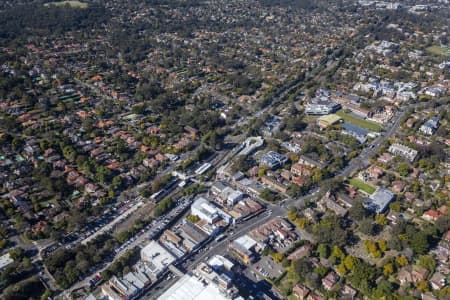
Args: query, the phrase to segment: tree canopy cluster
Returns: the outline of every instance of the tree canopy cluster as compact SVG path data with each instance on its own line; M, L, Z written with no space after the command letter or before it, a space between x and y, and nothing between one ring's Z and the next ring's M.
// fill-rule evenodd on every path
M40 2L16 6L0 13L0 39L4 41L27 35L31 32L40 33L44 35L50 34L56 32L63 32L71 30L87 29L95 27L107 21L109 17L108 11L103 7L97 4L91 4L86 8L81 9L72 7L60 6L45 6Z

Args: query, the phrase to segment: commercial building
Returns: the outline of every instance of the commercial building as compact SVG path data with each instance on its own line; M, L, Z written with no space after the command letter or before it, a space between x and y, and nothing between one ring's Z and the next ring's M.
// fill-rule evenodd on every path
M231 271L233 264L228 260L220 256L216 255L207 264L203 262L198 265L193 271L183 276L163 294L157 300L213 300L220 300L243 299L238 296L238 289L234 286L232 278L233 274Z
M376 213L383 213L386 209L390 203L392 201L395 199L396 195L392 192L384 188L379 188L368 198L366 198L365 205L367 209Z
M260 203L249 198L248 198L241 200L235 205L227 211L233 218L238 223L243 220L247 220L256 215L262 211L263 207Z
M130 272L126 274L121 278L114 276L108 281L101 286L101 290L103 294L107 299L112 300L128 300L136 298L143 291L145 287L150 285L156 279L152 277L151 273L147 267L147 264L139 263L134 267L134 271Z
M224 296L220 292L216 286L209 284L205 284L200 280L194 276L190 274L186 274L164 293L157 299L159 300L208 300L212 299L223 300L231 299Z
M262 185L258 182L248 178L244 178L236 183L239 188L244 191L250 195L257 196L259 196L262 191L264 190L264 186Z
M280 248L285 248L291 245L298 239L298 235L295 233L294 226L289 222L280 217L277 217L256 228L249 233L249 237L250 237L259 244L259 248L263 248L269 245Z
M229 246L229 251L240 260L245 264L249 264L253 262L254 261L258 243L248 235L244 235L233 241Z
M205 231L195 224L194 224L190 222L185 222L181 228L180 233L181 237L183 237L183 245L187 250L192 251L193 251L201 246L209 237L210 233Z
M413 162L415 159L418 153L417 151L406 146L398 143L395 143L391 145L388 150L389 152L395 155L398 155L403 157L411 162Z
M229 225L232 221L232 217L203 197L199 197L199 198L195 200L191 207L191 214L198 216L201 220L205 220L209 224L213 224L219 221L224 221L225 225Z
M216 271L227 272L233 271L234 265L235 264L228 259L220 255L215 255L209 259L207 263L211 268Z
M285 164L287 160L286 156L283 155L279 153L273 151L269 151L262 156L260 161L260 165L264 165L270 167L268 168L274 169L278 168L284 165Z
M244 194L230 187L226 187L226 188L222 190L220 194L218 195L217 200L222 206L231 206L235 205L238 201L244 198Z
M210 190L212 194L217 196L218 195L222 193L227 187L228 189L228 185L223 182L219 181L217 181L213 183Z
M330 114L335 112L341 108L341 105L332 101L331 101L329 97L321 96L323 97L314 98L309 101L308 102L306 106L305 112L306 114L315 115L325 115Z
M162 272L164 272L169 265L176 261L176 257L171 253L157 241L152 241L141 250L141 258L143 262L145 262L153 275L156 279Z
M328 114L330 115L325 115L320 117L317 119L317 123L320 128L324 129L328 127L336 124L340 122L341 122L342 118L339 116L335 114Z

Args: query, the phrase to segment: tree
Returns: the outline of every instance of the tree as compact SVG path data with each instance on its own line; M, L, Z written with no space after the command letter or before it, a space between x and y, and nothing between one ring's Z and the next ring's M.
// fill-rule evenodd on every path
M113 177L112 181L111 185L112 183L112 186L116 188L120 188L122 184L122 180L120 176L116 175L118 176Z
M385 240L381 240L379 241L378 242L378 246L380 250L384 252L385 251L387 250L387 242Z
M329 249L328 245L322 243L318 245L317 249L317 253L318 253L320 258L325 258L325 259L329 257Z
M426 233L422 231L419 231L414 234L411 239L410 245L413 251L418 254L425 254L427 251L430 245L429 244L428 238Z
M63 154L66 159L72 162L74 161L77 155L77 153L75 149L71 146L65 146L63 149Z
M430 255L420 255L419 258L418 264L423 267L432 272L435 270L435 262L434 258Z
M375 258L377 258L381 256L381 252L379 250L376 242L372 240L365 240L363 243L367 253L372 255Z
M165 198L158 203L154 211L154 215L157 217L165 213L169 210L172 209L175 203L172 198Z
M297 217L297 207L293 206L291 206L288 211L287 215L290 221L295 221L295 220Z
M49 299L52 295L52 294L51 290L47 289L46 289L42 295L40 296L40 300L45 300Z
M197 215L194 215L190 214L185 218L189 221L193 223L197 223L200 219Z
M398 164L397 168L397 172L402 176L406 176L408 175L410 170L409 165L407 162L402 162Z
M246 171L251 168L252 164L253 166L253 161L250 157L243 155L241 155L237 157L235 161L232 165L231 168L233 172L242 171Z
M318 274L322 279L326 274L327 274L329 269L327 267L320 265L314 268L314 273Z
M396 212L400 212L401 208L401 204L400 201L396 200L398 201L395 201L391 203L390 203L389 207L391 210Z
M304 217L300 217L302 218L297 218L295 219L295 223L299 228L304 229L308 223L308 219Z
M405 258L407 257L402 255L402 256L397 257L395 261L398 266L401 267L405 266L409 263L407 258Z
M333 245L344 246L348 241L350 236L348 231L344 227L346 223L341 217L334 215L328 215L321 219L320 223L313 226L313 232L316 234L318 243L325 243Z
M386 276L388 276L394 272L394 267L392 263L387 263L389 264L384 265L383 270L383 274Z
M30 268L32 266L31 259L28 257L24 257L22 261L22 266L26 269Z
M364 219L359 222L358 230L359 229L363 234L368 235L374 235L375 233L375 227L372 220L373 219L367 218Z
M24 252L23 248L17 247L12 249L9 252L9 254L12 259L17 261L22 259Z
M425 292L429 290L429 282L425 280L421 280L416 283L416 285L417 289L422 292Z
M316 168L314 169L313 170L313 174L312 179L313 183L317 183L321 181L323 177L323 173L321 169Z
M104 270L103 273L102 271L100 275L101 275L102 280L106 281L110 279L113 274L112 273L109 269Z
M383 279L377 283L376 287L371 296L375 298L373 299L382 299L391 300L396 299L393 294L394 292L394 288L392 284L388 281Z
M258 172L258 177L263 177L267 171L268 169L269 171L269 167L264 165L264 166L259 167Z
M349 216L353 219L359 221L367 217L368 216L368 212L364 206L363 205L362 201L355 201L354 205L350 208L349 212Z
M376 224L381 225L379 226L383 226L387 225L387 221L385 216L381 214L377 214L376 216L375 214L375 220Z
M367 294L371 291L372 286L375 282L375 279L377 274L375 268L360 260L359 263L355 265L355 269L353 273L351 273L350 278L352 285L353 286L358 289L363 293Z
M260 194L259 196L264 200L269 201L274 201L275 193L270 190L271 189L265 188Z
M0 250L4 249L8 244L9 242L9 240L5 238L1 238L3 239L0 239Z
M359 259L355 257L349 255L345 257L343 261L345 268L350 271L354 271L356 264L357 264L359 263Z
M282 253L278 252L275 252L271 254L272 258L277 262L279 263L280 262L283 260L284 256Z
M304 279L306 274L308 274L311 270L311 266L309 262L307 260L303 259L299 259L292 262L292 268L294 272L300 279Z
M346 274L347 272L345 265L342 263L340 264L339 264L337 268L337 272L342 276Z
M301 196L307 188L308 187L308 183L303 184L305 185L300 186L296 184L292 183L288 186L288 190L287 193L290 197L295 198Z
M345 255L342 250L341 250L339 246L335 245L334 247L333 245L331 256L339 259L342 260L344 259Z

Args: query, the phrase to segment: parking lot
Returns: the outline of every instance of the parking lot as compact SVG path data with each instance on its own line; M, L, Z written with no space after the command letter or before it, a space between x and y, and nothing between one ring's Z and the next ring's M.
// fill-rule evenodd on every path
M282 265L273 261L271 257L265 256L258 261L252 265L249 266L247 270L247 276L253 280L258 280L266 278L274 279L281 275L283 271Z
M154 202L147 202L142 206L133 214L122 222L118 223L115 227L113 233L113 235L117 234L123 231L132 227L138 219L144 220L149 218L152 214L155 204Z

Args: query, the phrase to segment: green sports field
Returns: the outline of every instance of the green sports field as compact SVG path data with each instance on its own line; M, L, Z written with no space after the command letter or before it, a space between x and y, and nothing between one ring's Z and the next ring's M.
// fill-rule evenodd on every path
M339 110L336 114L341 117L344 121L353 125L366 129L370 131L378 132L382 130L383 128L382 126L374 122L368 121L357 117L347 113L342 110Z
M450 49L444 47L436 46L437 45L429 47L426 49L429 53L440 56L445 56L450 57Z

